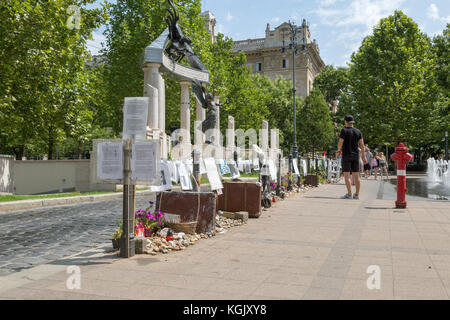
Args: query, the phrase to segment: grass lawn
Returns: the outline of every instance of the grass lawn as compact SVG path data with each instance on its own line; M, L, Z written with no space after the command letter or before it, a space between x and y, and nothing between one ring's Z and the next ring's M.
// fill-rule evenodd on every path
M23 200L44 199L59 198L64 197L87 196L92 195L107 194L116 193L114 192L88 192L86 193L74 192L72 193L59 193L55 194L35 195L4 195L0 196L0 202L17 201ZM138 188L137 191L143 191L148 189Z

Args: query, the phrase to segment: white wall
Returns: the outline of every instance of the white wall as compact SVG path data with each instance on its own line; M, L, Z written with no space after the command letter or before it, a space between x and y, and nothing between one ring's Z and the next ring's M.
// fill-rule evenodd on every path
M13 179L14 161L14 157L5 155L0 155L0 194L12 194L14 191Z
M68 192L77 191L83 192L98 191L115 191L115 185L111 184L96 184L91 182L90 167L90 160L62 160L58 161L15 161L14 166L14 194L26 195L48 193Z

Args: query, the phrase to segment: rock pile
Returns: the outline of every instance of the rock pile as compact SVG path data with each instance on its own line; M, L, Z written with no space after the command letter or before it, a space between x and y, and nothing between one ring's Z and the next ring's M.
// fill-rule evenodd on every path
M161 253L166 254L172 251L178 251L185 250L189 246L194 245L198 241L209 237L209 235L203 234L197 234L189 235L182 233L175 233L172 240L167 240L167 237L162 237L160 233L159 233L149 238L146 238L146 249L144 253L154 255Z

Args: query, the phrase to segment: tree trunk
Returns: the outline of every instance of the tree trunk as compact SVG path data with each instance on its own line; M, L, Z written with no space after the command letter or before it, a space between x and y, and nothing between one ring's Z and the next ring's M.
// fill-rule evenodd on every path
M24 155L24 147L25 146L21 145L16 147L15 146L14 151L16 157L16 161L17 160L21 161Z
M48 160L53 160L54 155L53 151L54 147L54 139L52 130L49 130L48 143Z
M80 160L82 159L82 141L78 141L77 156L76 158Z

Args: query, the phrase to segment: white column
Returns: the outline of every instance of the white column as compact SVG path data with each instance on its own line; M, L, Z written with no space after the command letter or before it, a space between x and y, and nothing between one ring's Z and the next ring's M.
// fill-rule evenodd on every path
M159 119L158 118L159 113L158 110L158 89L155 88L149 84L146 84L146 89L144 93L144 96L150 97L149 102L148 117L147 122L147 126L151 129L158 130L159 127L158 124Z
M230 116L228 116L228 120L227 139L227 148L231 148L233 152L234 151L235 143L235 126L234 117Z
M161 74L159 74L159 84L158 88L159 96L158 102L159 108L159 117L158 121L160 130L164 133L165 133L166 127L166 118L165 113L166 115L165 96L165 81Z
M202 123L206 118L206 114L205 110L198 101L196 107L196 115L195 128L194 139L195 145L199 147L201 151L201 149L205 141L204 133L202 131Z
M185 80L180 81L181 87L181 98L180 127L183 131L183 143L191 143L190 134L190 90L189 85L190 87L190 82Z
M268 150L269 145L268 144L268 137L269 133L268 132L269 128L269 124L267 121L263 120L262 122L261 139L261 149L265 152L269 151Z
M156 113L154 121L152 121L155 126L151 127L151 129L161 129L161 125L164 125L165 118L160 117L162 113L165 117L165 105L164 100L162 97L164 94L164 81L162 77L159 72L160 64L156 63L149 63L143 68L144 72L144 96L151 97L152 93L148 86L149 85L157 90L157 104Z

